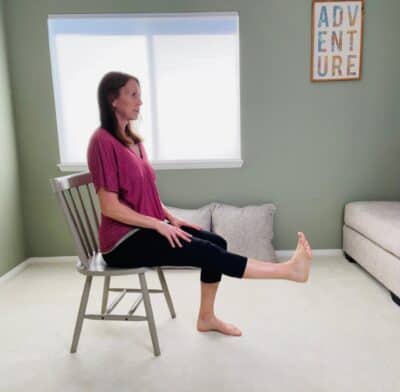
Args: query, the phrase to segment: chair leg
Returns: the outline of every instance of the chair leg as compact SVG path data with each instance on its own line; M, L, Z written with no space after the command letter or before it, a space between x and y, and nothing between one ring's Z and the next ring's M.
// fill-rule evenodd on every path
M102 299L101 314L103 314L106 312L107 308L108 298L109 294L110 280L110 276L105 276L104 279L103 294Z
M160 349L154 319L150 298L144 272L138 274L141 288L143 296L143 301L146 313L147 320L153 345L154 353L155 357L160 355Z
M70 352L75 353L77 349L78 344L83 322L86 309L90 290L92 281L92 276L86 276L83 292L82 293L80 305L77 318L74 332L73 339Z
M160 282L164 293L167 304L169 308L170 312L172 318L176 318L176 314L168 287L165 277L164 272L163 272L161 267L157 267L157 271Z

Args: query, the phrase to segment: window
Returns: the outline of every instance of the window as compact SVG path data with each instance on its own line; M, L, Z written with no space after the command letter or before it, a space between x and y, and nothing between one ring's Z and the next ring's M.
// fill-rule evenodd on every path
M86 150L90 135L100 125L97 100L97 87L103 75L110 71L120 71L135 75L141 81L142 101L141 116L134 126L142 137L154 169L221 167L238 167L242 166L240 134L239 48L238 13L187 13L181 14L65 15L50 15L48 19L49 40L60 157L61 170L79 170L86 167Z

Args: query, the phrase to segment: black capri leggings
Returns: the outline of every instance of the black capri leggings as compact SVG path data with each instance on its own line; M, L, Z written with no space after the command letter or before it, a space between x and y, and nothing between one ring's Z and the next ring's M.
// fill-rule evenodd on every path
M131 235L110 252L103 255L103 258L110 267L128 268L149 267L159 266L193 266L202 268L200 278L203 283L211 283L220 282L222 274L238 278L242 278L247 264L247 258L243 256L227 251L227 243L225 239L219 235L206 230L199 230L186 226L182 226L181 229L193 235L190 243L179 237L182 247L179 247L175 242L175 248L172 247L168 239L153 229L142 228L138 231Z

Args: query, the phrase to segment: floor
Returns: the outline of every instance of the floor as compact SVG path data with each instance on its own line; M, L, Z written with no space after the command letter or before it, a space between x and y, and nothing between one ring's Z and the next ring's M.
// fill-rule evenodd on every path
M83 283L83 276L76 272L74 264L69 262L35 262L0 286L1 331L0 336L0 391L164 391L251 391L296 392L329 391L400 392L400 307L393 303L387 290L358 265L347 262L343 257L319 256L314 259L309 281L302 284L281 280L242 280L224 276L217 296L216 311L220 317L237 325L243 332L242 337L227 337L216 332L200 333L195 328L199 299L199 270L165 270L166 276L177 313L177 319L171 319L162 294L152 294L152 301L162 356L154 357L147 322L85 321L77 354L69 353L75 319ZM102 279L94 278L88 311L97 312L100 308ZM136 276L112 278L112 287L139 286ZM117 308L118 313L129 309L137 294L129 294ZM148 287L160 288L156 272L147 273ZM142 304L135 314L144 314Z

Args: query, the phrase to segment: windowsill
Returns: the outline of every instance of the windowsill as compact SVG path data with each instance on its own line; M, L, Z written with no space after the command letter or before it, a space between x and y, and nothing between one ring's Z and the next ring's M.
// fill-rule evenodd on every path
M150 163L154 170L155 170L196 169L223 168L235 168L242 167L244 161L240 159L231 159L229 160L217 160L197 161L193 160L183 161L156 161ZM73 164L75 163L61 164L61 163L56 166L63 172L73 172L88 171L88 168L86 164L79 163Z

